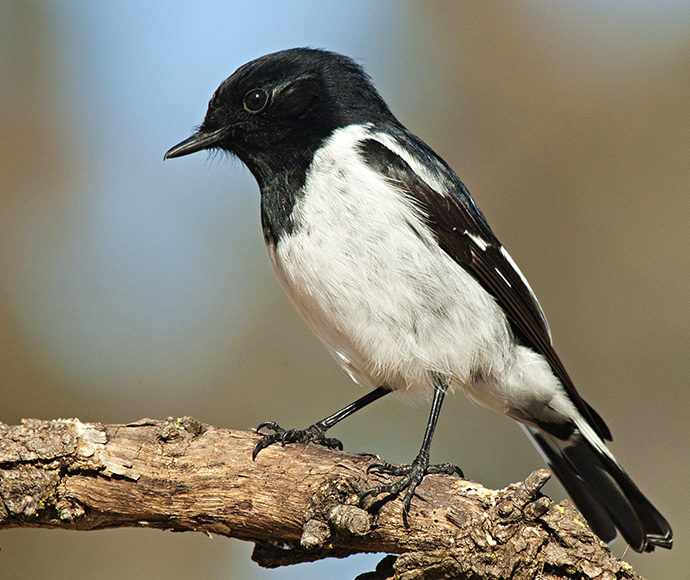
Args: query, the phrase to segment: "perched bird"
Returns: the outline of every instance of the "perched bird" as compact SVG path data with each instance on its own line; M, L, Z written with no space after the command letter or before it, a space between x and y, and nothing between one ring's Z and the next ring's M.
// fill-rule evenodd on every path
M220 85L211 99L205 119L196 133L164 154L166 159L214 148L230 153L246 164L260 185L263 234L272 265L286 293L328 350L356 382L373 388L367 395L304 430L286 430L271 421L258 427L271 430L255 446L254 455L275 442L313 442L336 448L340 442L324 436L327 429L389 392L406 391L433 394L432 408L420 452L409 466L377 463L373 469L401 477L395 483L366 491L362 499L405 491L403 506L405 518L415 489L428 472L453 472L453 466L428 464L431 442L446 390L461 389L474 401L518 420L596 532L605 542L614 540L617 528L635 551L672 546L672 528L619 465L603 441L612 439L604 420L579 395L553 347L546 318L526 279L494 234L462 181L432 149L398 122L361 67L347 57L328 51L300 48L272 53L245 64Z

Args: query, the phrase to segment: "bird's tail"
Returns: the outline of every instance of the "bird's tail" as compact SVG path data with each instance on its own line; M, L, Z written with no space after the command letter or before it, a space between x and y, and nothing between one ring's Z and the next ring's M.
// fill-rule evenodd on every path
M616 527L634 550L652 552L655 547L672 548L672 531L667 521L642 493L620 466L602 441L587 424L583 424L579 429L575 429L567 440L563 440L532 426L522 425L528 435L543 455L551 468L587 520L592 530L605 542L611 542L616 536Z

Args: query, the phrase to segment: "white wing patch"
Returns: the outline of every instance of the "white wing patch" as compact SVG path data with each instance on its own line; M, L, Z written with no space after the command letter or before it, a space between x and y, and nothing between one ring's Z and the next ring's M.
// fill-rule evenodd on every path
M502 245L501 247L500 252L513 268L518 275L525 286L529 291L538 309L540 315L545 327L550 343L552 343L552 338L549 325L542 308L537 299L531 287L519 268L510 255Z
M503 256L518 275L525 286L528 290L534 302L538 309L539 314L544 325L550 342L552 341L551 333L549 325L542 308L537 299L532 289L527 280L518 267L510 255L502 245L500 251ZM482 251L486 251L488 247L487 243L484 239L465 230L463 233L468 236L475 245ZM508 287L513 287L510 283L498 268L494 268L495 271L501 278Z
M447 195L446 190L439 176L436 175L425 166L423 165L393 138L386 134L373 132L368 136L377 141L404 160L423 182L433 190L442 195Z
M488 245L485 240L482 239L482 238L471 233L467 230L465 230L464 233L466 235L483 251L486 251Z

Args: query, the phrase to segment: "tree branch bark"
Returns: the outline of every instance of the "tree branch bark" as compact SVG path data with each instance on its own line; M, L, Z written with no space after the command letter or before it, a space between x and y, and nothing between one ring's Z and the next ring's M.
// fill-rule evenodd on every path
M426 477L413 499L408 528L403 526L400 499L375 504L368 513L357 506L358 492L388 481L388 476L366 473L373 457L296 444L269 447L253 463L250 452L258 437L256 433L213 428L188 417L164 422L146 419L127 425L84 424L75 419L50 421L28 420L17 426L0 425L0 528L34 527L88 530L130 526L211 533L255 542L254 558L261 566L272 567L363 552L386 552L400 556L385 558L376 571L359 578L413 580L455 578L528 579L640 579L625 562L618 560L587 528L578 512L568 503L554 505L538 492L550 475L545 469L534 472L525 481L496 492L455 476L435 475Z

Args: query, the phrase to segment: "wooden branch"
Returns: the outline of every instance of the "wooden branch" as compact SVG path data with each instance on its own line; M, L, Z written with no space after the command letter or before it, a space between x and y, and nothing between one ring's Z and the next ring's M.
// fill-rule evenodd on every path
M253 558L262 566L271 567L363 552L388 552L400 556L384 558L377 572L360 576L369 579L394 577L403 580L458 578L526 579L640 579L627 564L614 558L606 547L586 527L579 513L568 503L554 506L538 492L550 475L546 470L535 471L523 482L496 492L455 476L435 475L426 477L414 498L407 529L402 523L400 499L377 503L369 513L357 507L358 492L389 480L387 476L366 473L373 457L296 444L269 447L253 463L251 452L257 433L218 429L189 418L163 421L145 420L126 425L85 424L75 419L50 421L27 420L17 427L0 424L0 528L41 527L87 530L130 526L211 533L255 542Z

